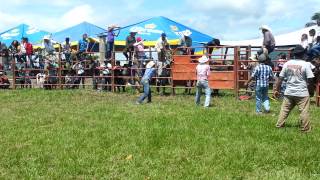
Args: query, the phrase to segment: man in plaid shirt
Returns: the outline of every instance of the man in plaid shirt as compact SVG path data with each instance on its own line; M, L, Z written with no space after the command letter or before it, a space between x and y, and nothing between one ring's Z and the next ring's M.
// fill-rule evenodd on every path
M254 71L249 79L245 84L247 86L254 78L256 82L256 111L257 115L262 113L261 106L263 104L266 113L270 113L270 106L268 94L269 82L269 80L272 80L274 76L271 67L265 64L267 58L265 54L261 54L258 58L259 62L259 64L254 70Z

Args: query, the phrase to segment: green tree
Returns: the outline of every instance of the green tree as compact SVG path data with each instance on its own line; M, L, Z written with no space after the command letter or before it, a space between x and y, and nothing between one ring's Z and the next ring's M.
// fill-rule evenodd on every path
M311 20L318 21L320 21L320 12L318 12L314 14L311 18Z

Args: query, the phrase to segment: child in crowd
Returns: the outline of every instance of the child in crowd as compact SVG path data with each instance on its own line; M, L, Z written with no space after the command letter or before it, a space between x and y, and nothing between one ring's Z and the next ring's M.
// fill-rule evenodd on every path
M196 68L197 78L197 82L196 86L197 88L195 101L197 105L200 105L200 99L202 91L202 89L205 89L205 93L206 97L204 107L208 107L210 106L211 90L208 83L208 79L210 74L210 67L207 63L209 59L205 56L200 57L199 60L198 59L199 63Z
M261 106L263 104L266 113L270 113L270 106L268 94L269 82L269 80L273 79L273 74L272 69L270 66L266 65L267 58L265 54L261 54L258 58L259 64L255 69L253 73L249 79L245 84L246 87L254 78L256 81L256 111L257 115L262 113Z

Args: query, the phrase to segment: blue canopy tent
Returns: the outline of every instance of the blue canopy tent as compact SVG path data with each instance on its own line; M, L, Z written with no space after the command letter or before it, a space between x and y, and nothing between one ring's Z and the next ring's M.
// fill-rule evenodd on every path
M178 45L183 33L187 31L192 34L190 36L193 41L193 46L197 46L201 42L207 42L213 39L211 36L202 33L198 31L171 20L165 17L159 16L134 24L121 28L119 36L116 38L115 45L125 45L125 40L129 33L133 30L138 32L136 37L141 37L145 40L144 44L148 46L154 46L156 42L160 37L161 33L166 33L168 40L171 45Z
M52 37L53 41L60 42L58 43L62 43L64 42L66 37L69 37L72 45L77 45L79 40L82 39L82 35L85 34L87 34L90 39L94 41L92 42L90 42L89 47L92 51L98 51L98 43L96 43L96 38L98 33L99 34L106 32L106 30L102 28L87 22L83 22L79 24L68 28L58 32L54 33Z
M13 40L17 40L20 41L22 37L26 37L28 38L30 43L37 45L37 44L41 44L42 40L45 35L49 35L51 33L44 31L40 30L36 28L25 24L22 24L18 26L10 29L0 34L0 41L8 46L10 45Z

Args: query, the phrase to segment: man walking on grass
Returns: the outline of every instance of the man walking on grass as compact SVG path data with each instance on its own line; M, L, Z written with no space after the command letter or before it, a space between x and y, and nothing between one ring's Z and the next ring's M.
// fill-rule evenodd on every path
M265 54L261 54L258 58L259 64L254 70L254 71L249 79L245 84L245 86L249 86L248 85L254 78L256 81L256 92L255 90L256 96L256 114L261 114L262 112L261 106L263 105L266 113L270 113L270 104L268 95L269 81L270 80L272 80L274 76L273 75L272 68L268 65L266 65L267 57Z
M294 48L293 54L295 58L285 63L282 70L280 74L273 93L276 98L279 94L279 89L283 79L287 79L287 81L284 99L281 108L280 113L276 127L278 128L282 128L285 126L285 122L291 110L297 105L300 112L300 126L302 132L309 132L311 129L309 118L309 110L310 98L308 90L308 86L309 82L311 82L314 75L309 64L304 61L303 58L305 54L305 50L300 44Z

